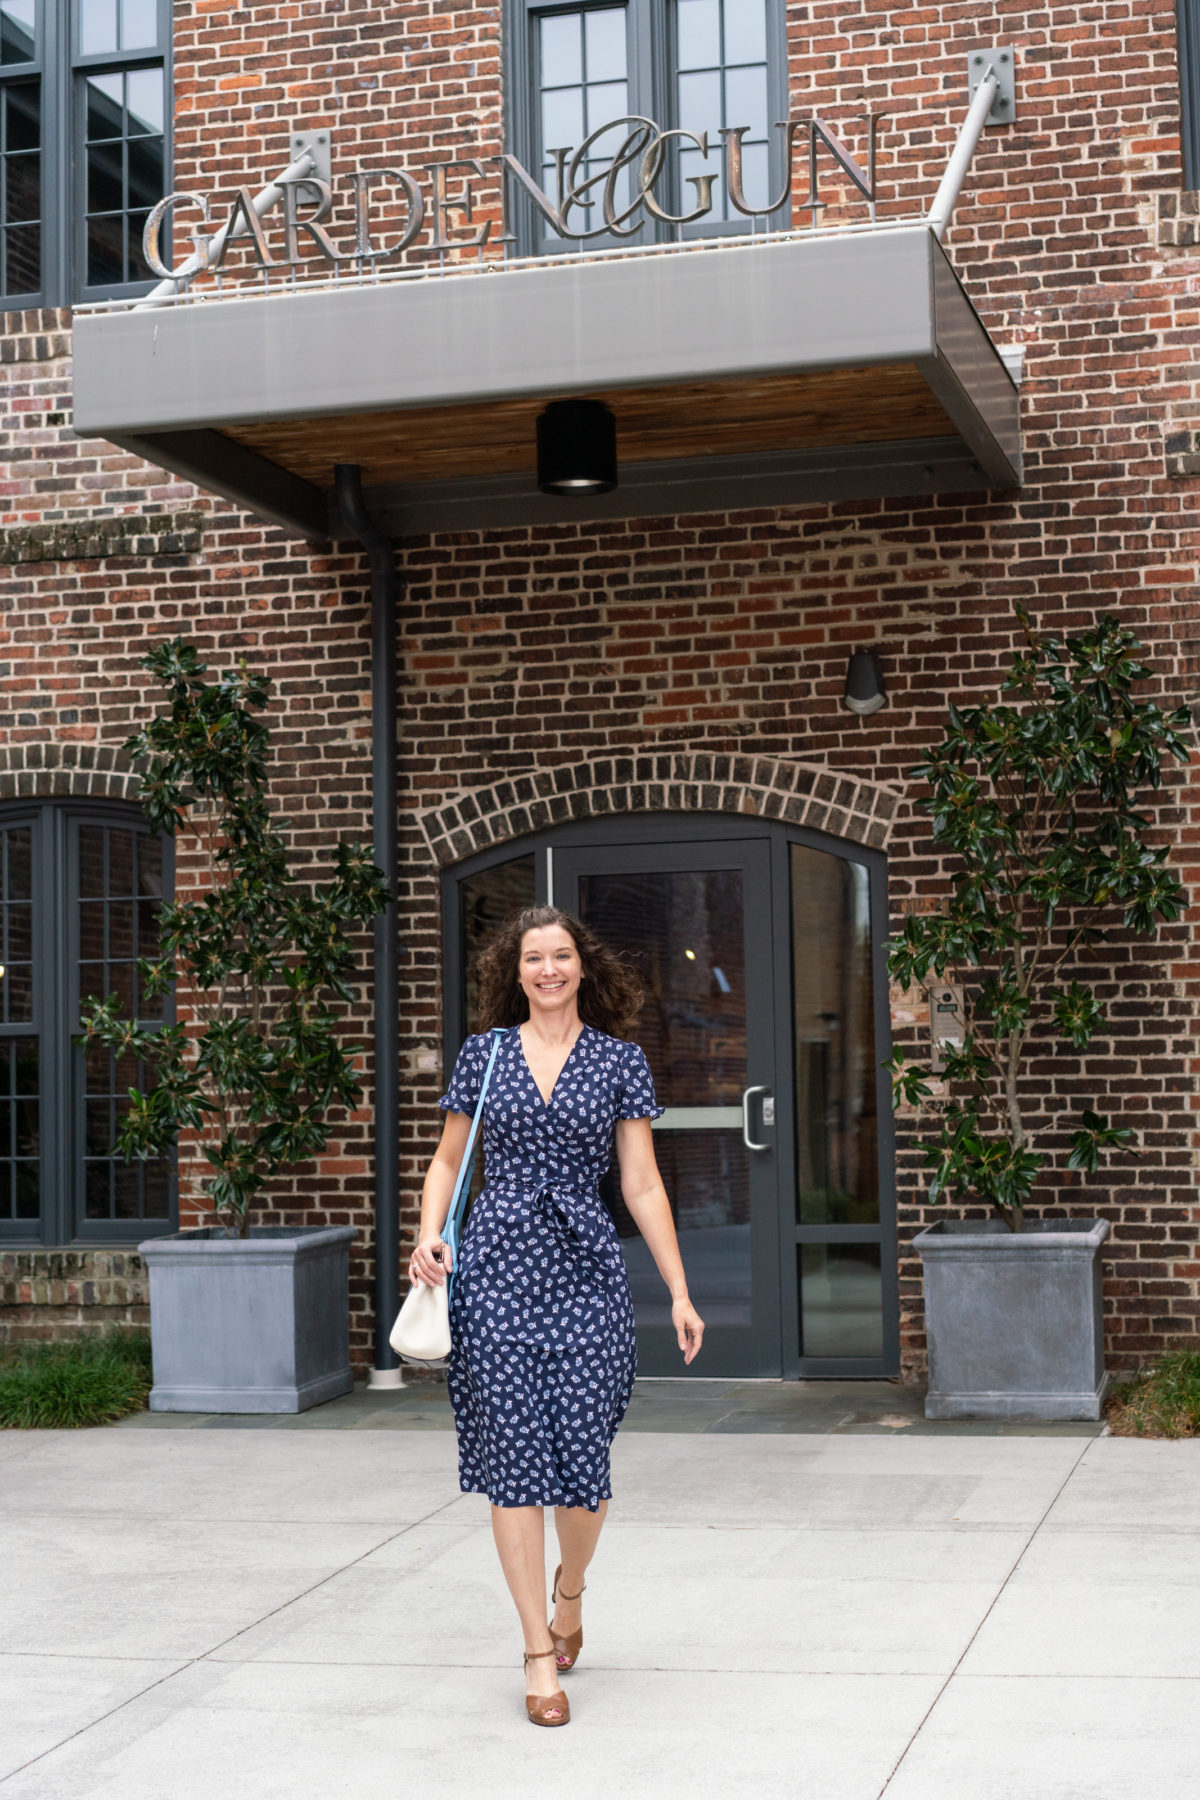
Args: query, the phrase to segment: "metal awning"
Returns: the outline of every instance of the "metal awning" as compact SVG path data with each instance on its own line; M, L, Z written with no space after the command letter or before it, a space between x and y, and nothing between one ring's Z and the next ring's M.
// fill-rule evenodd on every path
M371 513L392 535L868 497L1016 487L1021 476L1018 389L927 222L906 225L682 246L511 266L475 264L402 279L276 288L248 295L186 294L169 304L112 303L78 311L75 330L75 431L106 438L312 539L329 536L335 463L360 463ZM583 501L541 495L535 486L535 417L550 400L575 394L601 398L616 413L621 476L617 491Z

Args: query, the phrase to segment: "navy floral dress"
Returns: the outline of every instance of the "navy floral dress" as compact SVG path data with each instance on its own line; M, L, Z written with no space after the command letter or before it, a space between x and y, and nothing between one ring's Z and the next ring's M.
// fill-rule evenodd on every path
M584 1025L546 1104L531 1074L516 1027L503 1035L484 1105L485 1185L471 1210L460 1245L452 1292L449 1387L458 1433L461 1489L485 1493L496 1506L551 1505L595 1509L610 1496L609 1450L632 1393L637 1353L629 1284L617 1233L598 1186L609 1166L616 1120L660 1116L648 1063L641 1049ZM467 1038L441 1108L473 1115L493 1038L486 1034Z

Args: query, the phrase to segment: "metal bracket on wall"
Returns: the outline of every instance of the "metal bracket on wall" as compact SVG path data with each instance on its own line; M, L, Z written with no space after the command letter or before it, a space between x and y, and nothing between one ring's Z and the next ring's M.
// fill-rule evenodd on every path
M332 179L332 157L331 132L327 129L293 132L290 137L291 161L295 162L307 152L313 157L312 175L328 184Z
M1011 123L1016 118L1015 99L1015 56L1012 50L993 48L972 52L968 59L968 101L974 98L976 91L990 69L994 72L998 85L985 125L1001 125Z

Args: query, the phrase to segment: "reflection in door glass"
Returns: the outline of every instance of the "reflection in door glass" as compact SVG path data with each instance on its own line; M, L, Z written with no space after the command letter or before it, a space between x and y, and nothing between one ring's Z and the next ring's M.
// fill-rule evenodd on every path
M581 916L613 948L630 956L646 983L646 1002L635 1033L650 1062L659 1101L669 1109L654 1129L657 1158L674 1213L692 1299L710 1326L745 1326L751 1323L749 1180L740 1127L740 1097L747 1082L744 917L741 872L734 870L592 874L580 880ZM671 1311L663 1283L620 1198L615 1171L611 1171L604 1192L623 1241L639 1326L668 1325Z
M457 1022L464 1035L478 1030L478 957L503 923L514 913L535 905L534 856L529 854L494 866L464 878L460 883L461 955L460 966L463 972L465 1018Z
M798 1246L802 1325L801 1354L814 1358L880 1358L883 1353L881 1252L878 1243L809 1244Z
M828 853L793 844L791 860L796 1098L797 1223L804 1224L873 1223L879 1218L875 1039L873 1008L868 873L864 867Z

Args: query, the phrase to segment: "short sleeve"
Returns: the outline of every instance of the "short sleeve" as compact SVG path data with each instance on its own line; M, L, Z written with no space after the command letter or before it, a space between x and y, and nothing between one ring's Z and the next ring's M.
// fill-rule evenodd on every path
M625 1046L621 1062L621 1091L617 1117L621 1119L659 1118L667 1109L657 1103L653 1080L646 1056L638 1045L630 1043Z
M439 1100L438 1104L441 1109L474 1116L477 1107L488 1056L489 1040L485 1034L467 1038L458 1055L447 1092Z

